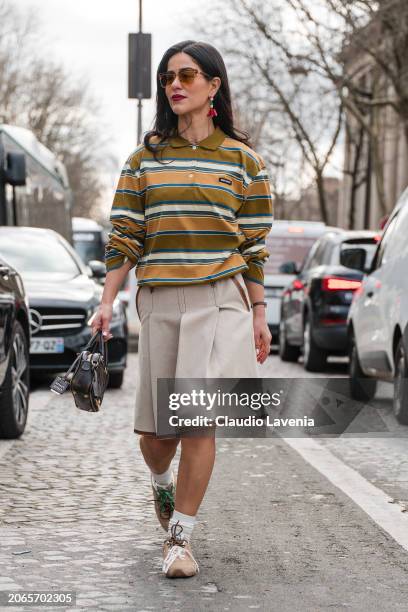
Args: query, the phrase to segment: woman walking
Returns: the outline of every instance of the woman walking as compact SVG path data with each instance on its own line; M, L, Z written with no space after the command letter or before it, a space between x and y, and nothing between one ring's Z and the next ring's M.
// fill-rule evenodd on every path
M191 549L191 539L197 513L210 480L215 458L215 435L174 438L157 438L157 378L259 378L257 363L263 363L269 353L271 338L265 316L263 265L269 254L265 247L265 238L272 225L272 204L269 183L263 160L249 145L248 139L234 128L228 79L223 59L214 47L203 42L185 41L168 48L157 70L157 109L154 129L146 134L143 142L128 158L121 174L110 215L112 229L106 249L107 274L101 304L92 325L92 331L102 328L106 341L112 336L109 331L113 300L130 269L135 266L138 283L136 306L141 325L139 337L139 374L137 384L134 431L139 435L141 452L150 471L153 496L158 519L168 535L164 545L163 571L167 577L189 577L200 571ZM181 452L176 484L171 461L180 442Z

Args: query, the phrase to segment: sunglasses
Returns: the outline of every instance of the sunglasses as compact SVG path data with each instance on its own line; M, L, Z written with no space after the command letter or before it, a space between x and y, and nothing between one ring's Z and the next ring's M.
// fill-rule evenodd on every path
M177 74L173 71L169 71L164 73L160 73L159 76L160 85L164 88L168 85L172 85L177 75L181 83L189 85L192 84L197 75L201 74L209 78L211 78L209 75L199 70L194 68L187 67L179 70Z

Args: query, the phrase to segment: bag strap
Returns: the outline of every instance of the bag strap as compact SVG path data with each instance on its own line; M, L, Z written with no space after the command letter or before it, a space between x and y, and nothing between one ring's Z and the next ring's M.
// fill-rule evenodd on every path
M84 349L94 353L96 347L103 356L105 363L107 364L108 355L107 352L107 342L104 341L102 333L102 330L98 329L95 333L91 338L88 343Z

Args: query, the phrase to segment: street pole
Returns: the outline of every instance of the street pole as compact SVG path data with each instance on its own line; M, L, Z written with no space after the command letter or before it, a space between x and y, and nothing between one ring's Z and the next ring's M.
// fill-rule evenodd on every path
M142 133L142 100L141 93L138 98L138 102L137 125L137 145L139 145L141 141ZM139 33L143 32L142 31L142 0L139 0Z

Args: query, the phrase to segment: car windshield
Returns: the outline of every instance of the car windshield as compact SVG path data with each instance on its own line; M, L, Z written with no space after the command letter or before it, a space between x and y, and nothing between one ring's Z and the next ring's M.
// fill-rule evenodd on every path
M95 232L75 232L73 235L73 243L76 251L84 262L87 263L91 260L97 260L104 261L104 243L99 233Z
M14 232L8 235L5 233L0 233L0 255L16 269L20 273L26 278L37 276L42 273L48 277L51 275L63 278L71 278L81 273L75 261L62 243L52 237L48 237L43 234L37 236L34 234L23 234L20 236Z
M295 261L299 269L307 253L318 237L291 234L281 235L273 235L270 233L267 239L266 247L270 255L264 266L264 274L269 275L281 274L279 268L281 264L290 261Z

